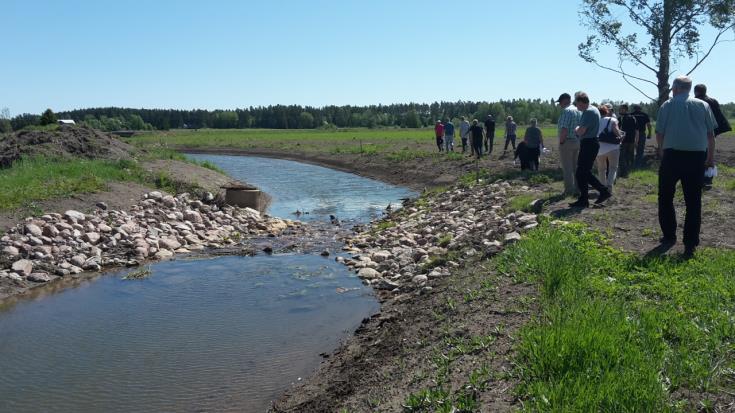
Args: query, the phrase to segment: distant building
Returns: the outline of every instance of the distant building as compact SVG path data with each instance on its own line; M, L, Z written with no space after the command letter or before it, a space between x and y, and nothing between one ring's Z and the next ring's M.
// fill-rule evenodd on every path
M70 119L60 119L56 122L60 125L75 125L75 121Z

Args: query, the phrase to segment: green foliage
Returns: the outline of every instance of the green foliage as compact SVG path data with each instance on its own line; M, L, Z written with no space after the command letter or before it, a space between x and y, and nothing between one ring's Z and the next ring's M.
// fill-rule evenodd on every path
M39 201L70 196L82 193L91 193L106 190L108 183L112 181L125 182L135 182L152 185L172 193L193 190L164 173L152 174L145 170L134 160L125 159L116 161L102 160L71 159L33 158L19 160L13 164L11 168L0 170L0 210L11 210Z
M637 87L638 91L660 106L668 97L670 90L669 79L672 73L691 73L709 54L701 56L702 32L712 31L715 40L732 29L735 22L735 3L731 0L718 1L702 0L620 0L613 2L602 0L584 0L580 13L588 29L585 33L586 39L578 46L580 58L617 73L630 74L634 67L645 67L648 78L642 78L643 85L649 83L656 86L656 94L647 94ZM597 58L601 47L613 47L616 58L615 62L599 64ZM671 62L694 59L696 63L688 70L671 70ZM710 44L711 40L705 40L704 44Z
M542 314L522 330L518 351L518 373L522 381L518 388L528 411L672 411L678 403L674 395L678 389L704 393L723 388L732 393L733 383L727 378L735 365L731 344L735 338L735 327L731 314L735 299L735 251L704 249L691 260L681 261L675 257L643 258L611 248L600 234L588 230L580 224L556 226L545 223L500 255L498 265L501 270L526 280L537 281L541 284Z
M53 111L50 108L43 112L43 113L40 118L39 123L43 126L47 125L54 124L57 122L57 118Z

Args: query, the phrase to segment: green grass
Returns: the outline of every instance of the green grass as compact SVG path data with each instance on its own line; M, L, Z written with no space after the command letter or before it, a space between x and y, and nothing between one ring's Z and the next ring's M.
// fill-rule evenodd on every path
M527 411L585 412L590 411L667 411L693 410L699 407L675 398L674 394L700 393L707 404L707 394L735 390L735 324L732 319L735 302L735 251L703 249L692 260L684 261L676 257L644 258L609 247L599 233L590 231L580 224L556 226L545 223L502 254L498 263L500 269L523 280L540 283L542 313L521 332L517 358L517 373L521 381L517 389Z
M112 181L147 183L171 191L179 189L174 181L164 174L152 175L143 170L137 162L126 160L114 161L100 160L35 158L17 161L11 168L0 170L0 210L8 210L30 205L34 202L86 193L91 193L106 190L108 183Z
M381 156L393 162L401 162L409 160L436 157L441 156L436 150L433 128L407 129L392 128L378 129L356 128L327 130L317 129L223 129L177 130L162 132L145 133L126 140L146 147L158 145L174 148L225 148L249 150L257 149L295 151L314 154L358 154L372 156ZM547 137L556 136L556 129L552 127L543 128L543 132ZM451 160L462 160L462 155L456 153L443 156ZM504 130L500 129L496 131L496 140L503 136Z

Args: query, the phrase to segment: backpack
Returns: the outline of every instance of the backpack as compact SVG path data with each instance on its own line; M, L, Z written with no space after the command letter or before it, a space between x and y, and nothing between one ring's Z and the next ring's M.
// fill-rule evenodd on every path
M599 134L598 139L600 142L613 144L620 145L621 143L621 138L616 135L610 128L611 118L609 118L606 126L604 130Z

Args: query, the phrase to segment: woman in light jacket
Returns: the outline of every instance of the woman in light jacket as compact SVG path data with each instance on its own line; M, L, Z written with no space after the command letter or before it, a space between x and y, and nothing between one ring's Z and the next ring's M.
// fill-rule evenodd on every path
M598 137L600 146L596 160L598 171L598 178L600 182L607 186L608 190L612 193L617 174L620 157L620 144L622 140L622 134L618 126L618 120L613 117L606 105L601 105L599 109L601 116Z

